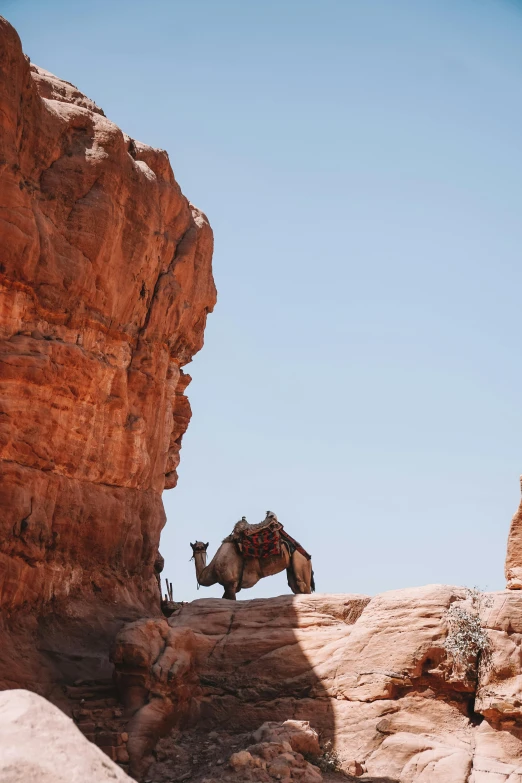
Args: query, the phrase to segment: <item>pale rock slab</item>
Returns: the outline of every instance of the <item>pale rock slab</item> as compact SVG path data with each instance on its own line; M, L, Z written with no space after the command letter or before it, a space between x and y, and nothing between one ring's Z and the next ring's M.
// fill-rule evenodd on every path
M60 710L38 695L24 690L0 691L0 783L132 783L132 779L126 774L100 750L86 739L76 727L71 719L65 716Z

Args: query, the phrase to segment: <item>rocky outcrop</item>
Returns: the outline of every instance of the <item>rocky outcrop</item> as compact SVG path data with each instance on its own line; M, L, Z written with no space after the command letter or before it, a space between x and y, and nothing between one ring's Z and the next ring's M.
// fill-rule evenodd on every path
M27 783L32 780L41 783L131 783L131 779L98 748L86 740L70 719L43 698L26 690L14 690L0 693L0 783Z
M186 200L174 178L167 154L127 137L92 101L71 85L28 62L15 30L0 18L0 507L0 602L4 612L29 611L62 601L84 600L83 610L76 602L75 613L87 613L89 605L100 601L150 611L160 606L154 564L165 518L160 493L176 484L181 439L190 419L190 407L184 391L191 378L181 369L202 346L206 317L214 306L216 294L211 271L212 233L206 217Z
M255 781L262 783L284 780L289 782L300 781L300 783L321 783L322 776L318 768L306 760L302 753L294 748L291 742L276 736L271 736L270 732L265 731L266 737L260 741L255 735L256 743L231 755L227 765L235 772L240 774L240 779L246 781ZM316 738L317 749L320 750ZM300 732L295 732L294 737Z
M373 597L333 595L294 596L237 602L215 599L197 601L183 607L167 620L151 620L130 624L119 633L114 652L119 687L133 715L128 746L131 757L152 752L153 740L172 725L213 729L226 726L229 731L255 730L264 720L307 720L324 740L331 739L345 770L366 780L385 780L398 783L514 783L522 773L522 666L520 652L522 641L522 595L509 591L482 596L462 588L432 586L407 590L399 590ZM478 657L473 641L476 616L480 613L488 648ZM451 617L460 617L461 626L452 629ZM457 644L448 644L448 634L454 634Z
M507 582L507 588L517 590L522 588L522 500L520 505L512 519L508 538L506 559L505 564L505 574ZM521 492L522 490L522 475L521 477Z

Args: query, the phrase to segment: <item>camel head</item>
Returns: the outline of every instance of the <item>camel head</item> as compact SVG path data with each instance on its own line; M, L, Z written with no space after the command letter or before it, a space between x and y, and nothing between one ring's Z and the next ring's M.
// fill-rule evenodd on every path
M190 543L191 547L193 551L193 556L199 553L201 553L206 554L209 544L209 542L205 543L198 541L197 540L194 544Z

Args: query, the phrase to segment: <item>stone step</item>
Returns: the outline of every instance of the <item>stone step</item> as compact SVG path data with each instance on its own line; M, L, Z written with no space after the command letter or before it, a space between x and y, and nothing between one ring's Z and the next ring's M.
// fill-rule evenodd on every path
M84 720L92 720L97 722L104 721L121 720L123 717L123 708L119 707L112 707L90 710L87 704L81 707L82 708L73 709L72 713L75 720L77 722Z
M123 717L124 712L112 680L78 680L72 685L67 686L63 689L71 701L73 707L72 711L73 717L78 727L87 739L98 746L107 756L124 768L128 766L129 757L126 747L128 736L125 730L128 721Z
M108 698L115 698L117 694L114 684L111 680L106 682L101 682L95 685L79 685L81 686L73 685L65 686L65 691L69 698L76 700L86 699L85 700Z
M89 735L94 734L96 729L96 725L93 721L85 720L79 720L76 725L84 735Z
M119 764L126 764L129 760L129 754L124 746L106 746L98 745L99 748L111 759Z
M102 709L118 707L120 703L117 698L111 698L101 699L95 698L97 699L84 699L82 705L81 705L83 709L89 709L93 710L98 709Z
M95 732L95 743L100 747L113 746L117 746L123 744L123 741L121 737L122 732L108 730L106 729L104 730Z

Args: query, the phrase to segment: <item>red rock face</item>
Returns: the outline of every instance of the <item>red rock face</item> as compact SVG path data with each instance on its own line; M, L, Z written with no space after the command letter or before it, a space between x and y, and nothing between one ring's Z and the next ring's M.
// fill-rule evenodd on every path
M130 139L76 88L29 63L13 28L0 18L0 508L0 603L5 611L81 594L150 608L159 599L153 566L164 521L161 493L176 484L181 439L190 419L190 407L184 391L190 379L181 369L202 346L206 317L214 306L216 295L211 269L212 233L206 217L187 202L175 180L166 153Z

